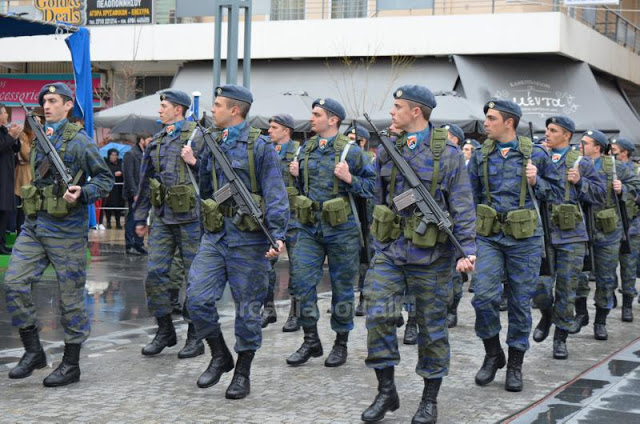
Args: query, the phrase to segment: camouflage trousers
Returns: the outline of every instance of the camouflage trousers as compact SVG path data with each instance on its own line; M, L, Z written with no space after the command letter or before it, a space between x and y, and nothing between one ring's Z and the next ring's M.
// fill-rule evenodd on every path
M477 336L484 340L498 335L501 331L500 314L499 308L503 289L502 279L505 274L509 287L507 296L508 304L508 319L507 344L521 351L526 351L529 347L529 339L532 323L530 302L536 287L541 261L542 249L540 235L522 240L515 240L510 237L504 236L500 239L478 237L476 241L478 249L474 287L474 295L472 303L476 313L475 331Z
M169 290L176 287L175 276L171 276L174 260L176 253L181 257L184 273L188 271L195 256L200 242L200 221L182 224L164 224L161 219L155 219L151 225L151 231L149 237L148 273L145 282L145 287L149 312L156 317L161 317L171 313L172 309ZM184 318L188 320L188 314L185 308L184 313Z
M292 281L291 277L292 273L292 262L291 258L293 255L297 239L297 230L289 231L287 233L285 237L285 243L289 260L289 274L288 291L291 296L293 296ZM271 265L268 275L269 279L269 283L268 290L271 292L275 292L275 290L277 279L277 275L275 269L275 265L279 259L277 258L270 261Z
M356 227L350 227L347 232L334 232L329 236L320 233L315 236L303 229L299 231L296 247L294 251L292 280L294 296L300 301L300 316L298 321L302 327L311 327L318 321L319 315L316 286L322 281L324 260L328 257L328 262L332 294L332 305L331 326L334 331L339 333L350 332L353 328L353 321L354 283L359 271L359 235Z
M631 248L631 253L627 254L620 254L621 291L624 295L633 297L637 296L636 283L636 278L638 257L640 254L640 234L636 235L629 235L629 240Z
M553 309L553 323L560 329L568 331L574 326L574 308L579 276L582 270L586 246L584 242L554 245L551 251L553 256L551 259L555 265L555 277L539 276L537 287L533 299L540 309ZM553 292L554 288L555 282L555 298Z
M88 338L90 333L90 325L85 304L85 290L87 259L87 238L62 238L40 237L27 227L24 227L16 241L3 285L5 291L7 308L12 318L12 325L21 329L36 325L36 309L33 301L32 286L39 281L47 266L51 264L56 274L60 296L61 324L64 330L65 343L80 344Z
M414 309L419 331L418 340L418 362L416 366L416 373L425 378L440 378L448 374L450 358L450 349L446 321L449 286L451 274L451 257L441 258L429 265L398 265L381 253L376 253L365 286L365 297L367 308L366 326L368 331L367 343L368 355L365 362L368 367L379 369L397 365L400 361L396 328L396 317L400 314L406 290L415 302Z
M171 264L169 274L170 285L170 289L181 289L184 283L186 275L184 265L179 249L177 248Z
M619 254L620 242L607 245L594 246L594 254L596 287L594 299L597 307L609 310L613 308L613 299L616 286L616 270L619 259ZM589 285L588 274L582 272L578 281L578 287L576 297L588 297L590 290Z
M225 237L214 243L212 233L206 232L203 238L189 273L189 282L187 290L187 308L200 339L219 336L220 332L219 315L216 304L222 297L227 281L235 304L235 317L234 328L236 339L235 352L256 351L261 347L262 333L260 311L265 298L268 285L269 260L264 258L269 246L265 244L228 247Z

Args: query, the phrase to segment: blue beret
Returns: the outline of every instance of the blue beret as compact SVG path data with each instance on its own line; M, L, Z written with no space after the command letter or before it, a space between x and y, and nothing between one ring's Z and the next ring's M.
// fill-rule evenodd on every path
M72 100L73 98L73 93L69 86L61 82L57 82L44 85L39 92L38 101L41 107L44 103L44 96L47 94L57 94Z
M370 135L369 131L365 128L359 125L356 125L355 128L351 126L345 131L344 135L348 135L352 133L356 133L356 137L363 138L368 140L370 139Z
M336 115L342 122L346 117L346 112L343 106L337 101L333 99L329 98L321 98L315 100L312 105L312 108L315 108L317 106L322 108Z
M293 130L294 130L295 125L293 116L289 114L279 114L271 117L269 121L270 123L273 122L289 128Z
M515 103L511 101L507 100L492 100L488 102L484 105L484 110L485 116L489 109L492 109L511 114L516 116L519 118L523 115L520 107Z
M440 128L444 128L448 130L452 135L457 137L458 138L460 143L464 142L465 135L462 129L458 126L454 124L445 124Z
M463 145L470 145L475 149L477 149L481 147L480 143L474 139L466 139Z
M605 134L598 130L590 130L583 133L583 136L587 136L591 138L603 147L604 150L608 145L609 141Z
M545 125L547 128L549 124L554 124L560 126L573 134L575 131L575 124L573 120L568 117L564 116L552 116L545 121Z
M176 90L165 90L160 93L160 99L161 101L165 100L176 104L184 106L187 108L189 108L191 104L191 97L186 93L182 91Z
M243 86L231 84L227 84L225 85L216 87L215 92L215 97L219 96L228 98L244 102L252 105L253 100L253 96L250 90Z
M433 109L437 106L437 103L435 97L431 91L427 87L416 85L404 85L395 90L394 95L394 99L401 99L415 102L423 105Z
M636 150L634 144L629 140L625 138L613 138L611 141L612 144L615 144L626 150L630 153L632 154Z

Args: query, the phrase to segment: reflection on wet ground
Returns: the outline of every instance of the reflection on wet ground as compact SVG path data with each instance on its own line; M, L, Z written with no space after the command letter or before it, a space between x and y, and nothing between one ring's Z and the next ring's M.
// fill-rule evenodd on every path
M147 310L144 288L144 280L147 270L147 257L125 255L123 245L117 240L89 241L91 259L87 272L85 300L92 325L91 337L103 336L110 333L147 326L153 323ZM59 296L54 271L50 268L45 271L42 280L34 285L33 296L37 309L39 324L41 328L41 338L45 346L51 342L60 342L63 338L63 331L60 325ZM0 295L0 350L22 347L16 330L12 328L10 317L6 308L4 294ZM288 259L286 255L275 264L278 278L275 294L276 300L288 299ZM232 299L228 287L219 304L220 309L232 309ZM318 288L319 293L331 290L326 271L324 277ZM4 277L5 269L0 269L0 282Z

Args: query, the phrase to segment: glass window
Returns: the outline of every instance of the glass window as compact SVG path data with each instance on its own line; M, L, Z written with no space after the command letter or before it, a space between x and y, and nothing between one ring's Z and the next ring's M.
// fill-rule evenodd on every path
M276 21L279 20L303 20L305 17L305 0L271 0L271 11L270 20Z
M367 0L331 0L331 15L332 19L349 18L361 18L366 17L367 9Z

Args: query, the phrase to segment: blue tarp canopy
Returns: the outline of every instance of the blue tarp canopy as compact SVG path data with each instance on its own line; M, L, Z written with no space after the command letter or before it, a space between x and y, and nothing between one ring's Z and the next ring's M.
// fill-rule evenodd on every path
M64 29L73 31L78 30L74 27L63 24L57 24L40 21L35 21L30 19L26 19L13 15L0 14L0 38L9 37L31 36L44 35L54 35L59 29Z

